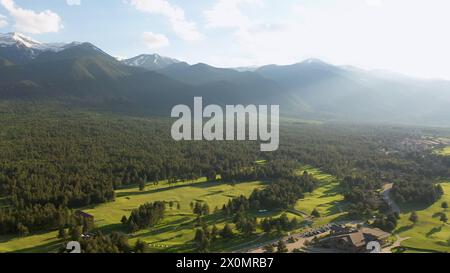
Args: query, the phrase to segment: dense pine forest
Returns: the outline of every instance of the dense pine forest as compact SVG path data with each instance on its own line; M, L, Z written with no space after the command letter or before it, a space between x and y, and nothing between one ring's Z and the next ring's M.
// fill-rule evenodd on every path
M0 108L0 234L22 234L71 226L76 221L73 210L89 205L115 201L115 189L166 180L175 183L206 177L211 180L219 179L223 183L234 183L251 179L259 179L272 182L267 188L261 191L256 190L247 200L231 200L229 211L238 213L241 201L244 207L261 209L270 206L288 208L306 192L312 191L315 186L314 180L305 173L299 176L294 173L300 165L308 164L334 175L338 178L354 213L368 215L382 208L374 192L387 182L394 182L394 196L400 202L434 202L443 193L434 183L438 178L450 176L450 159L434 154L431 150L403 150L400 144L404 139L418 139L425 135L432 136L445 136L448 132L437 130L390 126L313 123L284 120L281 127L280 150L272 153L261 153L257 142L175 142L170 137L171 121L165 118L137 117L69 108L61 105L35 106L31 103L9 104L4 103ZM138 223L130 218L128 224L133 231ZM262 160L268 163L262 165L255 162Z

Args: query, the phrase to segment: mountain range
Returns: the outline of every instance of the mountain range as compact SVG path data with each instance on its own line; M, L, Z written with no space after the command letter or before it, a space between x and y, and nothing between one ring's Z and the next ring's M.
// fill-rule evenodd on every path
M129 59L121 60L122 63L130 66L141 67L152 71L155 70L163 69L174 64L179 63L181 62L179 60L158 55L159 54L142 54L140 55Z
M45 44L17 33L0 34L0 99L5 100L31 100L40 102L57 101L85 107L168 116L173 105L180 104L192 104L193 96L203 96L205 103L228 104L279 104L282 114L286 116L313 119L342 121L406 123L450 126L450 82L442 80L423 80L386 72L364 70L353 67L334 66L317 59L311 59L291 65L270 65L248 69L241 68L237 69L220 68L201 63L192 65L175 59L152 54L145 54L129 59L119 61L91 43L59 43Z

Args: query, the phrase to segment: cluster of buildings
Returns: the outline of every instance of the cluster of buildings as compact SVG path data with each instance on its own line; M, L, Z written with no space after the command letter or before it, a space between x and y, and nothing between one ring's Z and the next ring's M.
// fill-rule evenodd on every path
M407 138L403 140L399 143L397 148L402 151L412 152L417 151L433 150L433 149L445 147L445 146L450 145L450 141L449 139L439 138L427 137L424 137L420 138L416 138L418 139L411 138Z
M330 248L346 252L355 253L359 253L368 252L367 245L371 242L378 242L382 246L386 246L389 242L389 238L391 234L383 231L377 228L369 228L365 227L358 229L354 228L342 227L333 228L329 236L323 239L318 242L318 246L326 248Z

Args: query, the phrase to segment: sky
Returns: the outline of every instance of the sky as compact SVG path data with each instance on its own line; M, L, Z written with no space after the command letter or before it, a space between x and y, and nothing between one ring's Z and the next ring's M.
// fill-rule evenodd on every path
M450 24L450 1L445 0L247 0L35 0L0 0L0 33L16 31L43 42L91 42L113 56L124 58L132 57L144 53L156 53L192 63L202 62L221 67L258 66L268 64L291 64L310 58L317 58L336 65L349 65L367 69L383 69L423 78L437 78L450 79L450 36L447 31Z

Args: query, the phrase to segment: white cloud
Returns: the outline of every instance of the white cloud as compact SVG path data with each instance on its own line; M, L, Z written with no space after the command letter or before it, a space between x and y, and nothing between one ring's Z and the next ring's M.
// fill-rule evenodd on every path
M81 4L81 0L66 0L67 4L71 6L77 5L76 6L82 5Z
M292 12L283 13L277 20L277 28L255 27L261 24L238 28L234 31L229 44L233 46L234 51L228 55L224 53L222 57L240 57L241 61L237 59L233 66L253 64L261 65L270 63L285 64L298 62L307 58L316 57L335 64L342 65L349 64L368 69L374 69L381 68L421 77L440 77L450 79L450 55L447 50L450 46L450 39L446 34L446 28L450 23L450 18L447 13L450 7L450 0L435 0L434 5L427 4L420 0L408 0L382 1L382 8L371 8L366 1L354 0L353 5L347 4L325 5L297 5L288 9Z
M187 20L184 10L179 6L170 4L167 0L129 0L128 3L133 6L138 10L142 12L161 15L167 17L172 28L175 33L182 39L188 41L192 41L199 40L202 36L199 32L195 23L191 21Z
M204 14L206 18L207 23L207 27L212 28L246 28L250 27L254 23L242 12L241 7L244 4L251 4L262 5L262 0L220 0L210 9L205 11Z
M365 0L367 5L372 6L381 6L383 4L382 1L383 0Z
M149 32L144 32L142 35L142 39L147 46L148 47L152 49L155 49L165 47L170 45L168 38L162 34L160 34Z
M10 14L15 20L15 30L22 32L36 34L44 33L57 32L63 28L62 21L61 17L57 14L49 10L38 12L31 10L24 9L16 5L13 0L0 0L0 2L3 6Z
M0 14L0 28L5 27L7 24L8 26L8 23L5 16Z

